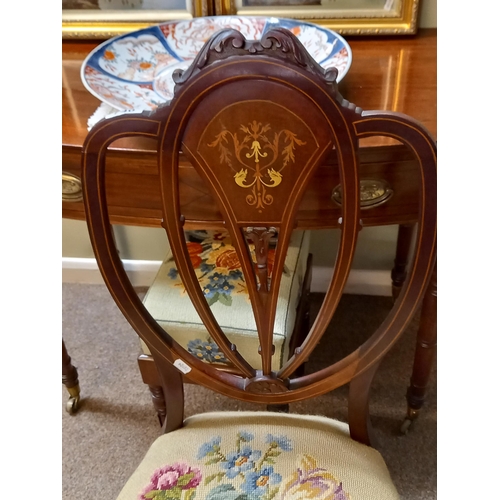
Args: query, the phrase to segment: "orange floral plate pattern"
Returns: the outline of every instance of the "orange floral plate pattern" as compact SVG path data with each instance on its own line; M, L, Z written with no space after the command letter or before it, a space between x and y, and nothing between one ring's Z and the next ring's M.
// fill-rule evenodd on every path
M290 19L244 16L212 16L180 21L174 21L152 26L112 38L102 43L91 52L82 64L81 75L84 86L96 97L116 110L138 112L146 110L150 111L172 98L174 86L172 74L175 69L186 69L191 63L204 44L214 33L226 28L235 29L251 40L259 40L266 31L278 27L287 29L294 33L316 61L325 69L336 67L339 71L337 82L343 78L351 65L352 55L349 45L339 34L314 24L303 21Z

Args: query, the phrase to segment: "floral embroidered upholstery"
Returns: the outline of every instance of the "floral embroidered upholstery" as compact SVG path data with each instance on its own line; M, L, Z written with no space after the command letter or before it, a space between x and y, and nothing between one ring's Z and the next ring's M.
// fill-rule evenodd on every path
M186 233L188 251L200 285L209 304L222 329L252 366L260 368L259 342L254 318L244 278L236 252L226 232L210 231L191 231ZM169 251L143 301L145 306L157 322L178 342L198 358L211 363L228 363L216 343L212 340L190 300L180 278L171 252ZM274 329L275 354L273 358L273 369L278 369L288 357L288 348L296 317L296 309L298 304L309 252L309 231L295 231L292 235L285 263L285 270L282 276ZM272 273L274 250L270 248L268 262L269 273ZM142 343L143 351L149 353L146 345Z
M183 428L158 438L148 452L140 465L123 489L117 500L165 500L169 499L192 500L303 500L307 499L330 500L393 500L399 498L383 459L377 451L367 446L351 440L347 425L324 417L256 412L230 412L198 415L188 418Z

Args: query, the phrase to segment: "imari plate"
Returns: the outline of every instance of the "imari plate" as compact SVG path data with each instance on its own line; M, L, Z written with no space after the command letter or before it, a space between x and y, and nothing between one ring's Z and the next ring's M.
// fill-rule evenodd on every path
M82 63L81 76L85 87L100 100L118 110L139 112L145 110L152 110L173 97L174 83L171 76L175 69L186 69L207 40L216 32L225 28L232 28L241 32L249 40L259 40L266 31L278 27L286 28L295 34L316 61L325 69L336 67L338 71L337 82L343 78L351 65L352 56L350 47L344 39L336 33L313 24L297 20L277 18L230 16L215 16L163 23L110 39L93 50Z

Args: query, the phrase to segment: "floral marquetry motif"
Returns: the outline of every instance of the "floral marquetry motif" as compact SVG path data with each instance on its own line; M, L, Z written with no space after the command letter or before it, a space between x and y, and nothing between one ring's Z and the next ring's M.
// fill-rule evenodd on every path
M290 193L294 191L304 171L310 169L321 149L316 130L312 129L313 120L299 115L296 109L271 100L253 99L250 92L246 90L247 100L231 103L232 98L213 115L212 99L207 99L207 110L200 110L192 119L193 126L204 129L194 143L191 139L191 126L187 131L183 142L186 152L193 155L206 175L214 179L210 181L216 198L231 206L237 220L245 221L250 217L279 224L290 201ZM287 97L287 89L275 88ZM232 88L220 92L234 95ZM323 118L318 115L316 123ZM217 107L214 96L213 106Z
M227 129L222 130L208 146L217 148L220 154L220 163L226 165L235 171L234 178L236 185L247 189L252 188L251 193L246 196L246 202L260 211L267 205L272 204L274 200L273 196L265 188L274 188L281 184L283 176L282 172L289 163L295 163L294 149L307 143L296 136L295 132L285 129L277 131L268 123L264 124L259 121L254 120L247 125L240 125L239 130L234 132Z

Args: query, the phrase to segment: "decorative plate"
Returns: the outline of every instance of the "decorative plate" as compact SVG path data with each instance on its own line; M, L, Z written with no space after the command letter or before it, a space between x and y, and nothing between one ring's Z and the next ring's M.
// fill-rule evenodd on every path
M339 71L337 81L343 79L351 64L352 56L350 47L340 35L332 31L307 22L289 19L258 17L226 16L215 16L163 23L110 39L97 47L90 53L82 64L81 75L85 87L100 100L118 110L136 112L155 109L158 105L173 98L174 85L172 74L175 69L186 69L207 40L216 32L225 28L232 28L238 30L248 39L259 40L266 31L278 27L286 28L295 34L316 61L325 69L336 67Z

